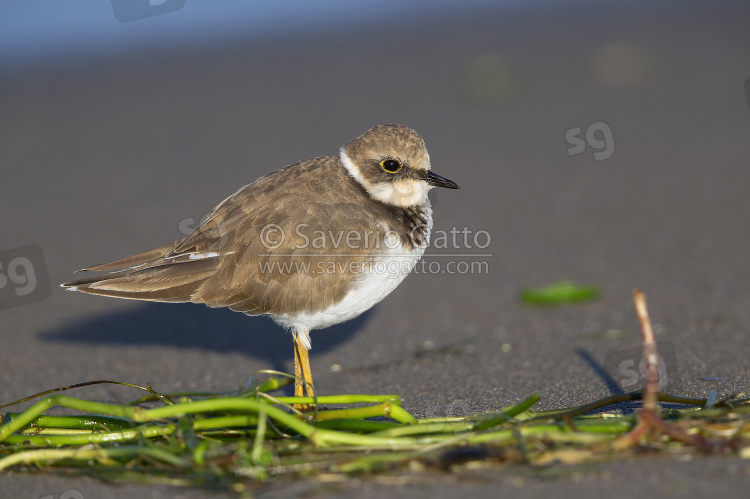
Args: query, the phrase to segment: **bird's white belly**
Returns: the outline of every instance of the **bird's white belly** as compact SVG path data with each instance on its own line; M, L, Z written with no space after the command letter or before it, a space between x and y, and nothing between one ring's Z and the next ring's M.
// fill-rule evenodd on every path
M274 315L273 320L299 334L303 342L309 342L309 337L302 333L317 329L325 328L355 318L379 302L395 289L412 270L424 252L428 241L424 241L426 245L409 250L400 245L387 251L384 255L375 258L362 267L361 275L353 284L351 288L342 301L316 313L307 313L292 315L288 314Z

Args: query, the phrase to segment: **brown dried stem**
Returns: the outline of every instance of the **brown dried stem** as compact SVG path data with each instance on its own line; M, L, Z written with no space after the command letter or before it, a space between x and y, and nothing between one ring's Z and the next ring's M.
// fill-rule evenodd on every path
M642 332L644 357L646 361L646 388L644 396L644 406L639 415L639 422L630 433L616 440L613 445L617 449L627 448L635 444L643 437L652 432L666 434L673 439L699 448L708 451L713 447L701 436L689 434L679 427L666 421L659 415L657 402L659 398L658 388L659 384L658 354L652 326L647 309L645 294L637 289L633 292L635 306Z

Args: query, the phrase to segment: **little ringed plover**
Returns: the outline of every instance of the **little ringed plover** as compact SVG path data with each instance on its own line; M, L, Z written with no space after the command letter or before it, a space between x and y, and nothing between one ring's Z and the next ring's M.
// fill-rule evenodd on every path
M433 214L427 194L434 186L458 189L457 184L432 172L425 141L414 131L401 125L383 125L374 127L341 148L337 156L321 157L290 165L245 186L219 204L199 226L185 238L136 255L81 270L109 272L105 275L64 283L67 289L113 297L161 302L191 302L232 309L250 315L266 315L293 332L295 359L295 396L314 395L308 352L311 347L309 332L353 319L383 299L410 273L428 245Z

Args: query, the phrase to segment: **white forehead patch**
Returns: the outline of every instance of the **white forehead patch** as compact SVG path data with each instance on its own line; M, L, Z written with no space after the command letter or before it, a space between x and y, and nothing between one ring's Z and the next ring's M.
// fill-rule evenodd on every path
M366 180L361 174L358 167L354 164L343 149L340 150L340 158L342 163L348 171L349 175L359 182L373 198L379 201L401 207L406 207L424 204L427 200L427 194L432 187L426 181L410 179L405 179L393 182L387 182L375 184Z

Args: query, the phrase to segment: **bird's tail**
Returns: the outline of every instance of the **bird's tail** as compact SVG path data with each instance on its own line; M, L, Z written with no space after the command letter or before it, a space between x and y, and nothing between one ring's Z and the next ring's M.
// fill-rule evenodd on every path
M84 270L107 271L126 268L103 276L82 279L62 284L63 288L94 294L120 298L164 302L189 302L201 284L215 272L217 263L215 258L190 260L191 259L166 260L162 257L175 247L175 242L170 244L110 263L90 267Z

